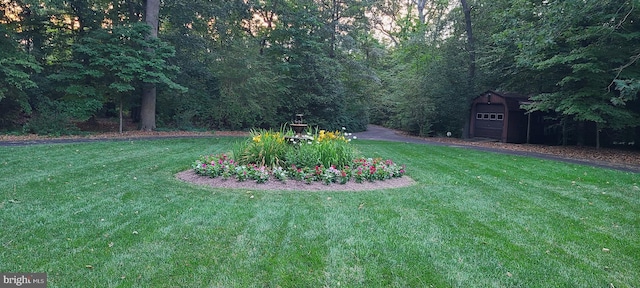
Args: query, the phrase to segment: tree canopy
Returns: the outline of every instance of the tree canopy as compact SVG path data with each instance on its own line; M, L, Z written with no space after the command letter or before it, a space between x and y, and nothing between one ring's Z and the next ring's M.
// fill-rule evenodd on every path
M23 1L3 0L0 4L0 130L45 133L67 133L76 123L114 114L115 109L125 113L145 129L164 128L193 129L246 130L252 128L277 128L302 112L308 122L326 129L345 127L353 131L364 130L369 123L385 125L422 136L451 134L464 138L471 99L487 90L513 91L532 97L527 111L544 111L550 117L576 128L562 137L578 143L580 127L595 125L599 138L602 131L609 141L632 141L638 138L640 75L640 0L471 0L355 1L333 0L158 1L120 0Z

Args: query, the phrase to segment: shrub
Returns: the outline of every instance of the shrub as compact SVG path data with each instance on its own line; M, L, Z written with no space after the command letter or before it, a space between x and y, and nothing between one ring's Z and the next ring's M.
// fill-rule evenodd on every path
M32 133L40 135L54 135L54 136L79 134L80 130L75 126L67 115L53 111L45 111L36 113L23 128L25 133Z

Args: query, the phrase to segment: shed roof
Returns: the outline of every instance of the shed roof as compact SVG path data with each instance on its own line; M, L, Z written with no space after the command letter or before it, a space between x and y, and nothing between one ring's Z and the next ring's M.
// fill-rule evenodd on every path
M520 110L522 104L529 104L530 100L528 96L513 92L500 92L489 90L475 97L473 102L479 103L486 101L495 102L495 101L489 101L491 94L496 96L504 99L503 102L511 111Z
M529 97L519 93L513 92L505 92L489 90L485 92L480 95L486 95L484 94L491 93L500 96L504 98L516 99L521 100L529 100Z

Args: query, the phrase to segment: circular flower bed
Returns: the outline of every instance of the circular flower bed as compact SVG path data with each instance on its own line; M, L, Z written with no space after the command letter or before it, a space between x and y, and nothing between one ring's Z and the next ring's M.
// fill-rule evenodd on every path
M290 180L302 181L308 184L315 182L327 184L335 183L344 184L352 180L358 183L376 181L402 177L405 173L405 166L396 164L390 159L384 160L380 158L364 158L351 144L350 134L345 132L343 127L343 131L335 131L327 132L323 130L309 131L302 137L295 137L292 131L253 130L248 139L235 145L232 153L201 156L193 162L192 167L196 174L213 178L234 179L240 182L250 180L259 183L264 183L272 179L283 182Z

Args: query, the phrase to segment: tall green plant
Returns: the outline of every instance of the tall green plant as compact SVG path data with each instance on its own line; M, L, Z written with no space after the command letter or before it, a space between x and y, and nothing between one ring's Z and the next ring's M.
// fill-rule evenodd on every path
M250 138L239 144L234 149L234 159L240 164L246 165L249 164L255 164L261 166L273 167L284 166L284 156L288 147L285 139L285 135L284 131L280 131L276 132L271 130L260 129L262 130L252 130L250 133Z
M342 168L342 167L351 165L353 160L357 157L359 153L350 143L349 134L341 131L332 131L328 132L324 130L317 130L313 133L308 133L309 138L292 139L291 148L286 155L286 161L289 166L294 165L298 167L311 167L320 166L329 167L333 166Z

